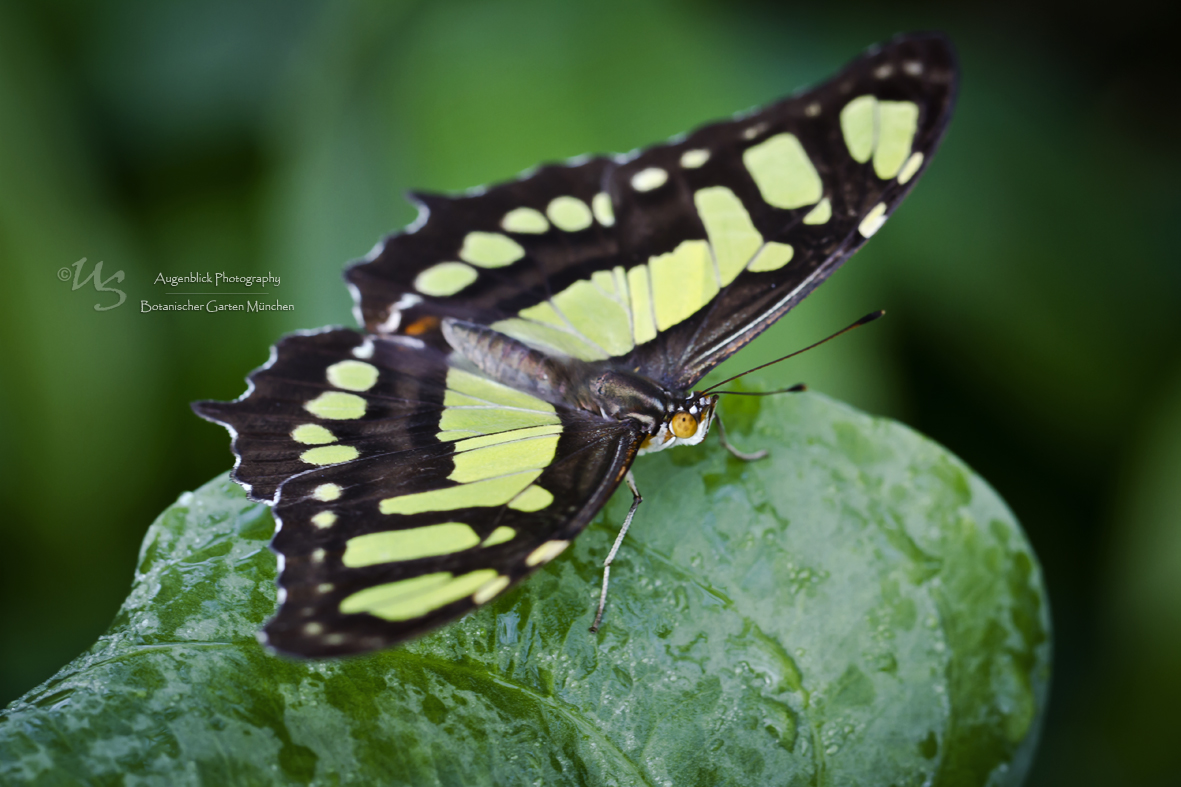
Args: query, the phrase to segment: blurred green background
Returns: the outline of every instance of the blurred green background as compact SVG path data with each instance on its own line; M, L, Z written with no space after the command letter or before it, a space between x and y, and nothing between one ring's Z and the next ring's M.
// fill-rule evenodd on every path
M878 307L890 317L777 370L769 379L809 385L871 411L900 419L953 449L993 484L1015 509L1044 564L1057 634L1051 706L1031 784L1176 784L1181 778L1176 716L1181 697L1181 272L1173 234L1180 214L1177 75L1165 21L1140 2L1076 7L1068 18L1013 0L984 4L632 2L258 2L9 0L0 4L0 470L0 701L9 701L48 677L102 634L127 591L142 533L161 508L231 465L226 433L190 414L191 399L236 397L275 339L288 330L352 321L340 268L415 215L401 195L408 189L455 190L507 178L540 161L640 147L824 78L866 46L904 30L945 29L960 48L964 75L958 112L945 145L910 200L852 263L740 357L740 368L803 344ZM297 310L270 314L140 314L139 299L163 300L154 277L195 271L281 275L279 296ZM113 298L58 280L57 271L84 257L124 274L128 304L107 312L93 310Z

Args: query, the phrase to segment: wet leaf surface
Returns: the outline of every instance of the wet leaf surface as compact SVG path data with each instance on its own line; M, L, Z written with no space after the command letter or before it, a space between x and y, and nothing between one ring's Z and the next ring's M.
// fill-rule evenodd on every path
M732 398L734 439L746 450L768 447L771 457L748 465L729 456L716 442L641 458L635 473L645 500L616 564L606 622L598 635L589 634L601 563L631 498L624 490L567 552L528 582L478 613L400 649L349 660L299 663L269 655L254 636L275 605L275 558L267 548L273 519L224 476L181 498L149 528L130 595L108 633L89 651L0 715L0 781L42 783L518 785L1019 784L1029 765L1046 699L1050 645L1048 610L1038 562L1010 512L988 486L948 452L897 423L869 417L817 394L765 400Z

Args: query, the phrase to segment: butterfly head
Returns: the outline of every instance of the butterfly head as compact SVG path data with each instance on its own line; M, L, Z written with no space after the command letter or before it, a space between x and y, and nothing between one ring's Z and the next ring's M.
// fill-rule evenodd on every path
M649 453L680 445L696 445L704 440L712 423L718 399L717 395L691 392L682 398L674 398L668 406L664 418L658 425L655 433L646 438L641 447L640 453Z

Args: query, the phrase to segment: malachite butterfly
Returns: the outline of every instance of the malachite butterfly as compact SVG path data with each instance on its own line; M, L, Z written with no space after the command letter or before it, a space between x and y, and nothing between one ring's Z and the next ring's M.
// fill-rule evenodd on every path
M255 499L272 504L278 526L272 545L279 558L279 609L262 636L276 651L307 657L337 656L387 648L486 604L560 554L608 500L640 453L702 442L715 417L716 395L692 390L697 381L795 306L879 229L926 169L948 123L956 95L957 71L953 49L940 34L914 34L872 48L827 82L771 105L632 154L584 157L534 170L513 181L455 196L414 194L421 215L412 226L387 238L345 273L362 331L333 328L285 336L236 402L197 402L196 412L231 429L237 462L233 475Z

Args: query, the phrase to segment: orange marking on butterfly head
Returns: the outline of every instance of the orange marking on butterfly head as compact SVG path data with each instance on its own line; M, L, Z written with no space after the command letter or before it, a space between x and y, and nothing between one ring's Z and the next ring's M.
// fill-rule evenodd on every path
M427 315L419 318L405 328L404 333L411 336L417 336L437 328L440 324L440 320L434 316Z

